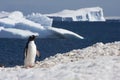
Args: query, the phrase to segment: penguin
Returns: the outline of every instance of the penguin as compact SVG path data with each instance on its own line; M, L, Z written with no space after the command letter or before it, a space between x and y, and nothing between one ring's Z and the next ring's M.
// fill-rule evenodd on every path
M35 63L36 54L39 58L40 55L39 51L38 51L36 46L35 41L36 36L34 35L33 35L29 37L25 47L24 52L25 56L24 54L25 58L24 56L24 67L28 68L31 67L29 68L34 67Z

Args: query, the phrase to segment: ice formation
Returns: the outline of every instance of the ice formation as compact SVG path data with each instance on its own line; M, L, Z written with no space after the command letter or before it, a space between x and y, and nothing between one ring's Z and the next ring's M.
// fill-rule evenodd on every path
M108 17L105 17L106 20L120 20L120 17L118 16L112 16Z
M44 14L47 16L51 18L55 21L105 21L105 19L103 13L103 9L99 7L93 7L91 8L84 8L76 10L64 10L60 12L49 14Z
M39 13L40 14L36 13L37 14L33 13L32 15L24 16L22 12L18 11L10 12L6 12L2 11L1 13L0 11L0 37L5 38L24 38L29 36L33 34L34 35L40 35L37 37L42 38L70 38L72 37L79 38L83 39L83 37L77 34L70 31L64 29L56 28L52 27L52 19L51 19L46 16ZM68 35L70 36L67 36Z
M32 13L32 14L27 16L26 18L37 23L41 24L43 26L47 27L52 26L52 24L53 20L44 15L43 15L39 13Z
M17 29L13 28L8 28L0 27L0 37L3 38L25 38L32 35L39 36L39 34L37 33L32 32L28 30Z
M46 58L44 61L38 62L37 62L35 67L34 68L26 69L21 66L11 67L13 68L7 68L1 67L0 70L0 80L5 80L3 79L10 80L40 80L38 79L47 80L90 80L119 80L120 78L119 73L120 75L120 42L116 42L112 43L108 43L106 44L100 43L94 44L94 45L83 49L75 50L71 51L67 53L61 54L60 53L55 55L56 56L51 56L50 58Z

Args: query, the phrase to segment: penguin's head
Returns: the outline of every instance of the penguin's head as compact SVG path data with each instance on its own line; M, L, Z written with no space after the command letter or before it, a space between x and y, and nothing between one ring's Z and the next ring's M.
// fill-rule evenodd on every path
M28 41L32 41L35 40L36 36L34 35L33 35L29 37Z

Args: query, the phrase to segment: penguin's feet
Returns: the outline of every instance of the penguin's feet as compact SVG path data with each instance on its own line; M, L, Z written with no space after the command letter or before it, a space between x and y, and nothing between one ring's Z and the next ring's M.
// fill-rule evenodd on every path
M35 65L30 65L25 67L26 69L31 68L35 67L33 66Z
M30 64L29 68L33 68L35 66L31 65Z

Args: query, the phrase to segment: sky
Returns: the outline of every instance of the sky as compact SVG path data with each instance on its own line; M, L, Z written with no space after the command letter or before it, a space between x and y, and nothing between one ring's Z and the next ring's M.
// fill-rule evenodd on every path
M119 11L120 5L120 0L0 0L0 11L7 11L9 12L14 11L18 10L16 11L21 11L25 14L31 14L33 12L44 13L42 14L47 13L45 14L50 13L52 13L60 11L66 9L70 9L74 10L82 8L93 7L99 7L103 8L104 14L104 16L120 16L120 9Z

